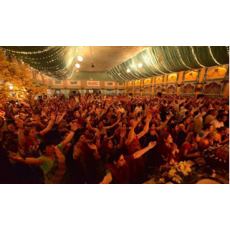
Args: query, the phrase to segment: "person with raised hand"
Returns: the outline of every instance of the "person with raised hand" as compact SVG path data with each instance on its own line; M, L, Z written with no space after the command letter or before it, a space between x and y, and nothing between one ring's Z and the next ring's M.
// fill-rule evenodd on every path
M106 175L103 179L100 184L107 184L111 183L120 184L126 184L130 182L130 179L132 172L129 167L134 164L132 162L139 158L140 157L156 145L156 142L150 142L148 146L147 147L136 152L131 155L127 156L125 156L120 152L116 152L116 154L112 155L110 164L105 165L106 171Z
M14 153L13 153L8 157L11 159L18 162L31 165L40 166L40 167L43 171L44 175L44 183L49 184L54 184L65 183L65 174L66 170L65 161L65 157L63 153L63 150L72 139L78 127L76 123L70 123L71 129L69 134L59 145L55 146L55 144L51 141L42 142L39 147L39 148L41 152L42 156L35 158L30 157L28 158L24 158Z

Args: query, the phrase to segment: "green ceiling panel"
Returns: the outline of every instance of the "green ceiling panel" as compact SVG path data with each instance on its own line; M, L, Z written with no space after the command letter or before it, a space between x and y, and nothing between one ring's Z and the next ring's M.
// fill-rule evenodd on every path
M229 46L157 46L155 47L151 47L145 50L123 63L113 68L106 73L115 80L122 81L126 81L155 76L165 74L193 69L198 69L204 67L217 66L215 65L228 64L229 62ZM142 63L142 67L138 67L138 63ZM129 67L130 72L126 72Z

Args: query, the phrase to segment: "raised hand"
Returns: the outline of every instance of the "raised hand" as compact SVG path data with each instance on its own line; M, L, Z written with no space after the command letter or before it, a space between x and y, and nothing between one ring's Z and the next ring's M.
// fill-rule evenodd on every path
M15 153L11 152L9 156L7 157L15 161L20 162L21 162L21 163L25 161L23 158Z
M151 142L147 145L151 148L152 148L156 146L156 141L152 141L154 142Z
M51 120L54 121L55 121L56 117L56 116L55 112L52 112L51 115Z
M172 116L169 114L170 115L166 115L166 119L169 120L170 120Z
M93 150L96 150L97 148L97 146L92 143L88 143L88 147Z
M18 126L19 128L23 128L24 122L18 117L20 116L15 116L15 122Z
M150 122L152 119L152 113L148 113L147 117L146 122Z

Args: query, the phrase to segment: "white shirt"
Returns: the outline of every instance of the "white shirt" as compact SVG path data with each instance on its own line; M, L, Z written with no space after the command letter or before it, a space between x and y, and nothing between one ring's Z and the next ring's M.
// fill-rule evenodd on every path
M219 121L215 119L216 120L211 121L210 124L212 124L214 129L215 132L217 128L224 127L224 123L221 121L220 123Z

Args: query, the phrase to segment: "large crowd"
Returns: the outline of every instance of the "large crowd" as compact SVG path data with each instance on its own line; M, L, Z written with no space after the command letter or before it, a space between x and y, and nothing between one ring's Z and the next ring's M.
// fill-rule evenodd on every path
M20 100L9 101L1 104L0 111L0 154L9 162L17 182L34 184L51 183L93 184L98 183L104 184L111 183L143 183L147 180L147 176L151 171L167 163L191 160L199 160L202 152L211 145L229 143L229 103L227 99L210 97L183 97L175 95L137 96L130 95L126 96L104 96L100 94L87 94L83 96L79 94L70 94L68 98L61 94L48 97L42 94L32 106L28 101ZM7 170L4 176L7 178Z

